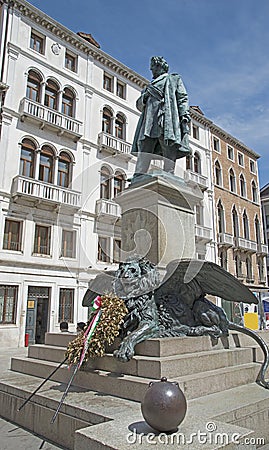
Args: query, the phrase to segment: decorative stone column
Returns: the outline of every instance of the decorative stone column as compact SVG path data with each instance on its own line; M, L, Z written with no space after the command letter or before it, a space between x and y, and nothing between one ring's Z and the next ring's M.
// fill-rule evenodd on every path
M135 253L145 256L157 265L160 269L165 268L168 263L174 259L189 258L195 258L195 226L194 207L203 197L200 188L189 184L179 177L162 173L161 175L147 176L124 191L113 200L122 207L122 246L121 259L124 260L129 256Z

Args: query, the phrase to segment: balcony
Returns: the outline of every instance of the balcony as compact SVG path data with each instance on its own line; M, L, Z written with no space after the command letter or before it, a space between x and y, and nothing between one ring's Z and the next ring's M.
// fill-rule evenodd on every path
M257 254L259 254L261 256L267 256L268 254L268 246L265 244L258 243L257 246Z
M115 220L121 216L121 209L119 205L115 202L113 200L105 199L100 199L96 201L96 207L95 211L97 218L107 222L115 222Z
M244 238L236 237L234 239L234 246L240 249L248 252L255 253L257 252L257 243L253 241Z
M122 140L107 133L101 132L98 136L98 140L99 150L105 149L105 150L114 155L119 154L117 155L121 155L127 159L131 159L132 158L131 151L132 145L123 140Z
M211 228L199 225L195 225L195 236L196 242L202 242L205 244L211 241L212 239L212 232Z
M41 129L42 129L46 126L50 127L56 130L58 135L61 136L64 134L72 138L76 143L82 135L81 131L82 123L74 118L67 116L63 114L58 111L51 109L45 106L31 100L27 98L23 98L20 103L20 106L19 110L22 123L26 118L30 118L38 123Z
M54 207L66 207L75 210L81 209L81 193L67 188L65 188L40 181L21 176L16 176L13 180L11 192L14 201L18 203L28 203L31 205L45 204Z
M232 247L234 244L234 239L232 235L225 233L219 233L218 236L218 244L219 246L228 247Z
M207 177L200 174L192 171L190 170L186 170L184 173L184 179L186 182L190 182L196 184L198 184L202 191L208 189L209 186Z

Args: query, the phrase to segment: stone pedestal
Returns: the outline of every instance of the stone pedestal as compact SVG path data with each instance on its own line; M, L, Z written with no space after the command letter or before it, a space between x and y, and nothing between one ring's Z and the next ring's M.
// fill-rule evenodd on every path
M195 258L195 226L194 207L203 197L202 193L198 186L195 187L174 175L158 175L145 177L128 188L114 200L122 207L122 249L121 260L125 260L129 256L136 253L147 258L161 269L165 267L172 259Z

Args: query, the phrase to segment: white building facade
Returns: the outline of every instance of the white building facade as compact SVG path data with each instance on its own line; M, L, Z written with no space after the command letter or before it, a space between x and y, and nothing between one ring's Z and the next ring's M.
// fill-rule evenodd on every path
M75 34L23 0L12 2L7 0L1 4L1 37L0 54L2 70L0 84L1 105L0 171L0 343L7 346L24 345L26 332L30 343L43 343L45 331L59 331L60 321L69 321L71 331L75 331L77 321L87 321L88 311L80 305L89 280L101 270L116 268L120 257L121 238L119 205L112 199L126 187L126 179L134 172L135 158L130 155L132 141L139 114L135 104L147 80L102 51L90 35ZM187 181L198 184L205 196L196 209L196 258L214 260L216 251L213 233L213 188L211 169L210 135L208 121L197 108L192 108L191 140L192 154L190 158L178 161L176 173Z

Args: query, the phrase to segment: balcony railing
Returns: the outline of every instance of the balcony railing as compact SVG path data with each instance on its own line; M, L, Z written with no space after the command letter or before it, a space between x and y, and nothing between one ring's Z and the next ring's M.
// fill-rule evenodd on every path
M258 243L257 246L257 252L258 254L266 256L268 253L268 246L265 244Z
M119 205L115 202L113 200L105 199L98 199L96 202L96 213L97 217L110 218L116 218L121 216L121 209Z
M108 151L126 156L126 157L131 158L131 151L132 145L123 140L120 139L107 133L101 132L98 136L98 143L100 148L106 148Z
M234 243L235 247L239 248L246 251L253 252L253 253L257 252L257 244L256 242L243 238L238 237L234 238Z
M208 189L209 186L207 177L200 174L192 171L190 170L186 170L184 173L184 177L185 181L187 181L192 182L199 185L202 190L204 190Z
M234 239L232 235L225 233L219 233L218 236L218 244L227 247L232 247L234 244Z
M20 103L20 108L21 120L24 121L25 117L30 117L36 120L41 124L41 128L45 126L46 124L58 130L58 134L60 135L65 133L73 136L76 142L82 135L81 130L82 123L74 118L67 116L46 106L39 103L33 101L27 98L23 98Z
M50 204L55 206L57 205L70 207L76 209L81 209L81 193L73 190L54 185L40 181L21 176L17 176L13 179L12 188L12 196L16 198L27 198L27 200L32 200L36 201Z
M212 232L211 228L199 225L195 225L195 234L196 240L200 241L209 242L212 240Z

